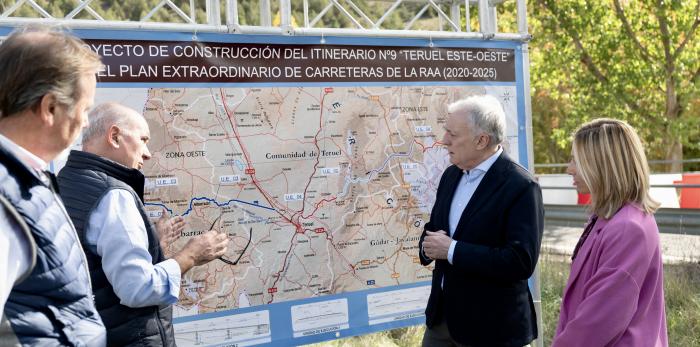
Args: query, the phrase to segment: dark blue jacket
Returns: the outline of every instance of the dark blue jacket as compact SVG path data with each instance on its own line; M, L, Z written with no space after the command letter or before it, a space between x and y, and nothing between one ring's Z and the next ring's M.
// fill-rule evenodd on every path
M143 204L144 176L139 170L131 169L112 161L87 152L71 151L66 166L59 172L58 181L61 195L71 218L81 239L87 257L94 290L96 306L106 327L109 346L174 346L175 342L172 324L172 305L167 305L132 308L121 304L102 268L102 257L89 248L85 240L87 221L104 196L113 189L122 189L131 193L145 225L148 238L148 250L152 258L152 263L156 264L165 260L161 250L156 232L147 216ZM116 230L112 232L124 232Z
M105 329L93 303L90 280L88 274L86 261L75 230L58 197L53 190L53 176L36 172L24 164L0 144L0 192L12 205L23 218L30 231L36 245L36 263L28 278L14 285L4 308L4 314L9 321L11 328L0 333L0 341L17 338L22 345L41 346L102 346L105 342Z
M462 344L478 347L518 347L526 345L537 337L536 317L533 300L528 287L528 280L533 273L538 259L543 229L544 211L540 187L526 170L509 159L504 152L485 174L462 214L451 239L458 241L454 250L452 265L446 260L437 260L433 271L432 288L426 310L426 324L430 329L444 319L452 339ZM464 171L453 165L447 168L442 176L429 221L424 228L431 231L449 230L449 217L452 200ZM425 257L423 252L418 252L422 264L427 265L433 261ZM419 242L419 250L426 235L424 230Z

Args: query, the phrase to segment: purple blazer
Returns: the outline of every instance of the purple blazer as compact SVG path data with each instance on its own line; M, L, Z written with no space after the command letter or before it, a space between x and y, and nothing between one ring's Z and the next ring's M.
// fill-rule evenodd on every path
M560 318L552 346L562 347L589 346L663 346L668 347L663 286L663 271L658 229L653 215L647 214L631 204L626 204L609 220L599 218L572 264L571 272L562 299Z

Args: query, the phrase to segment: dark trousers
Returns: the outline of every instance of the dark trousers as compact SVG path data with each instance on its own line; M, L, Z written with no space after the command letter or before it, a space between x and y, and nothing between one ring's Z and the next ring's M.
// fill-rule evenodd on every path
M447 326L446 321L442 319L431 328L426 328L423 338L422 343L422 347L469 347L453 340L450 336Z
M435 323L432 328L426 327L422 342L422 347L470 347L459 343L452 339L449 333L446 321L444 305L445 304L443 299L439 306L437 315L438 319Z
M439 320L430 328L426 327L422 342L422 347L470 347L467 345L461 344L451 338L448 329L445 316L444 302L440 304L438 314ZM524 347L530 346L529 344Z

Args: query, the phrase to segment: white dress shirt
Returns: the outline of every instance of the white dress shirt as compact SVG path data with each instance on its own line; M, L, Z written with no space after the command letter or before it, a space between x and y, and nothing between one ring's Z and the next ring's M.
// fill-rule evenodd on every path
M464 172L457 187L451 203L449 218L449 237L453 237L463 212L486 173L503 152L503 148L499 146L497 152L482 162L477 166L471 170ZM448 260L451 265L453 262L453 255L457 242L453 238L448 251Z
M90 216L86 228L86 242L91 250L102 257L102 268L115 293L120 299L120 303L126 306L136 308L157 305L165 305L177 302L180 289L181 274L179 264L172 258L153 265L151 256L148 250L148 239L145 225L137 207L134 197L131 193L123 189L115 189L108 192L100 201L97 207Z
M4 310L4 306L15 283L28 269L31 263L29 246L26 237L17 224L2 205L0 205L0 318Z
M29 243L24 233L17 224L13 217L9 215L5 208L0 205L0 318L4 311L4 306L16 280L26 272L31 264L31 252ZM43 160L15 143L0 133L0 144L7 150L17 157L22 163L35 170L41 171L45 169L47 165Z

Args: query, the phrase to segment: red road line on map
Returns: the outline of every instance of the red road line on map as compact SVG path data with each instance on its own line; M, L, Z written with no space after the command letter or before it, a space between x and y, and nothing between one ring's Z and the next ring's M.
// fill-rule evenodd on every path
M443 143L439 141L435 141L432 146L427 146L427 147L422 143L417 140L414 139L414 142L419 145L422 149L422 152L426 152L428 149L432 149L439 146L444 146L444 144Z
M291 224L295 226L296 232L292 235L292 239L289 246L282 263L282 268L275 274L276 278L269 288L275 288L281 277L281 274L286 271L288 258L294 246L294 238L302 230L299 222L299 218L303 213L306 202L304 198L300 211L295 212L290 219L283 214L279 210L288 210L282 207L276 209L277 213ZM234 135L240 146L246 161L250 166L250 155L244 147L232 119L225 100L225 96L222 89L220 89L222 100L222 104L232 127ZM319 118L319 128L314 138L314 144L318 152L312 173L302 193L305 197L309 187L313 176L317 170L320 158L320 148L318 145L318 137L322 129L323 112ZM356 278L355 266L351 264L348 260L336 247L327 231L325 231L327 240L329 240L334 249L337 253L350 267L350 272ZM251 173L251 178L253 183L263 195L271 206L278 206L260 186L255 174ZM329 200L325 198L317 203L313 212L307 216L311 217L315 213L323 202L329 202L335 200L335 197ZM273 303L275 293L270 293L270 299L268 303ZM320 101L320 109L323 110L323 96Z
M313 168L312 172L303 191L303 196L305 197L309 187L314 175L317 170L317 167L319 163L321 154L320 148L318 145L318 137L321 132L322 128L323 112L323 106L325 95L325 93L321 98L319 106L320 113L319 118L319 125L318 130L315 135L313 143L317 150L317 154ZM293 216L295 216L298 214L303 217L303 212L305 208L306 199L302 199L302 204L301 209L297 212L295 212Z
M279 280L281 276L281 273L285 271L288 256L289 256L294 245L294 239L298 233L295 232L292 236L292 239L290 243L289 248L285 254L284 261L283 259L282 265L282 269L273 275L273 276L277 276L276 277L270 288L276 288L276 285ZM274 293L269 293L270 295L270 299L268 302L269 305L274 299Z
M220 88L220 92L222 99L222 104L225 110L235 136L240 146L246 161L249 167L252 167L249 154L241 142L240 137L232 120L230 112L226 106L225 95ZM263 195L271 206L278 206L260 186L254 173L249 174L253 183ZM294 244L290 241L290 246L286 253L281 270L276 273L277 277L270 288L274 288L280 277L280 274L286 269L286 262L289 255ZM297 222L295 222L280 212L279 209L274 209L277 213L291 224L295 226L296 231L301 229L301 225ZM270 304L274 299L274 293L271 293ZM292 242L297 233L297 231L292 236Z
M323 101L324 97L322 96L320 103L320 107L321 113L319 117L319 127L314 137L314 144L318 153L314 165L313 170L302 193L305 197L308 190L308 188L315 173L320 159L320 148L318 144L317 138L322 129L323 109ZM293 219L297 220L297 223L293 223L297 229L293 236L293 239L297 234L300 229L301 231L301 225L298 221L299 217L303 217L303 212L305 208L306 199L302 199L302 204L301 209L292 215ZM276 273L277 277L273 283L272 287L275 287L281 276L281 273L285 271L286 267L287 259L293 247L293 242L290 242L290 247L286 254L282 265L282 269ZM271 303L274 299L274 293L270 293L271 297L269 303ZM318 209L318 204L314 211ZM335 249L335 245L331 242L331 243Z
M250 157L241 140L236 127L232 119L231 120L231 115L226 104L225 94L224 94L222 89L220 89L220 93L222 98L222 104L227 115L228 120L232 127L232 130L236 139L237 140L245 158L247 164L249 168L252 168ZM251 181L262 194L271 206L275 206L279 207L275 209L282 218L286 219L290 223L294 225L298 228L301 227L297 224L299 223L295 223L289 218L278 211L283 208L272 199L266 191L262 189L254 173L250 173Z
M319 120L319 129L314 138L314 143L319 154L316 158L316 161L314 165L314 169L303 192L304 197L305 196L314 174L315 174L320 159L320 149L317 138L321 131L323 118L321 113ZM355 272L355 268L343 254L339 252L327 230L324 232L326 235L326 239L329 240L332 247L343 260L351 267L351 271L354 276L356 276ZM285 271L288 257L293 247L293 243L290 243L290 247L285 256L284 261L282 264L282 269L276 273L276 278L271 287L275 287L281 276L281 273ZM325 198L316 204L315 209L312 213L305 217L302 214L304 210L305 200L303 200L301 210L294 214L293 218L300 214L301 218L307 218L313 215L318 209L321 203L335 200L335 197L329 200ZM322 97L320 101L320 109L323 110L323 101L324 97ZM270 293L271 297L269 303L271 303L274 299L274 293ZM299 228L300 228L300 224L294 224ZM298 232L293 235L293 239L298 233ZM296 220L299 220L297 216Z
M327 202L331 202L336 200L337 198L338 197L334 197L330 199L323 199L316 204L314 209L311 213L306 216L301 215L303 219L307 219L315 214L316 212L320 207L322 203Z

